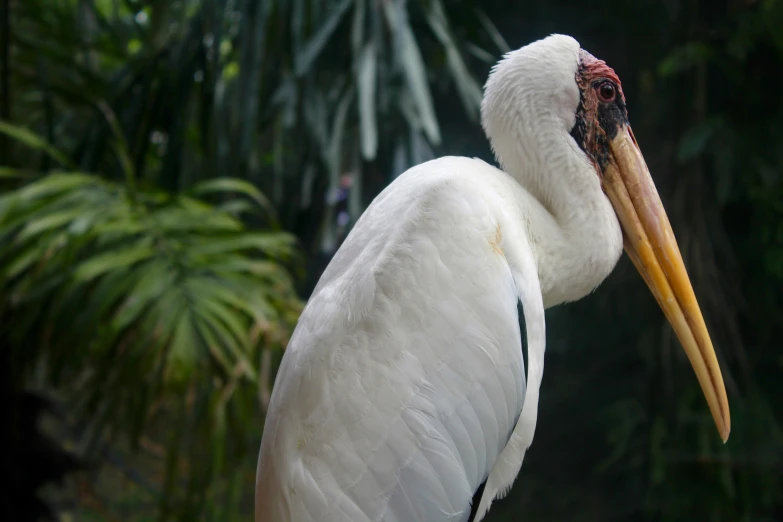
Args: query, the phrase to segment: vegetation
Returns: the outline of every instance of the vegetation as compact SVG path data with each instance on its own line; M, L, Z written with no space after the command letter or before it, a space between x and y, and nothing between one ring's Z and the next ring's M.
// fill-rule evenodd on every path
M488 520L773 521L783 516L783 436L780 403L783 362L777 349L783 330L783 115L778 89L783 80L783 2L776 0L709 2L695 0L567 3L536 0L515 6L495 0L178 0L0 0L0 161L0 341L12 368L9 395L33 389L59 398L66 414L41 426L89 466L46 494L60 511L82 520L230 520L250 517L256 455L274 371L307 294L351 225L374 196L405 168L440 154L492 157L476 117L483 80L501 53L556 31L569 34L615 68L623 82L635 131L663 197L725 371L733 417L730 443L720 444L692 371L654 301L626 260L592 297L548 312L548 349L537 436L510 497L494 506Z

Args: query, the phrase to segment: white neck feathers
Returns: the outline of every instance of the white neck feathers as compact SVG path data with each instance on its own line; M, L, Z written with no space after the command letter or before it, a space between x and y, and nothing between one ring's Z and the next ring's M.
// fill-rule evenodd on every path
M493 70L486 85L482 109L483 126L502 168L517 180L530 196L520 203L528 220L528 238L536 258L545 307L579 299L594 289L613 269L622 251L622 236L615 213L602 190L598 173L570 134L575 122L580 93L576 81L580 45L572 37L555 35L508 54Z

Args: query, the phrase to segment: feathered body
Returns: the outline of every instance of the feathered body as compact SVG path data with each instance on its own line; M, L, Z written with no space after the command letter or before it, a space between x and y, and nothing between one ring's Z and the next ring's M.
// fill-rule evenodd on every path
M612 270L622 252L622 233L611 205L604 194L593 164L570 135L581 96L575 80L579 59L579 44L568 36L553 36L507 55L489 77L482 112L483 124L503 171L476 159L445 157L413 167L384 190L362 215L321 278L301 316L278 373L265 425L258 468L256 522L428 522L469 520L472 494L487 481L475 519L482 519L493 498L504 495L515 479L534 434L545 343L544 308L580 298L594 289ZM517 303L521 301L528 332L520 332ZM527 335L529 368L524 369L521 336Z

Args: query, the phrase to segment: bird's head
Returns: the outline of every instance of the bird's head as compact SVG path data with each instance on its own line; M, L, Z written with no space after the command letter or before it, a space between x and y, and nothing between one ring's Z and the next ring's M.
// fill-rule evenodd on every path
M727 441L730 430L730 415L724 383L714 350L667 216L652 178L630 126L621 82L616 73L605 63L581 48L578 42L569 36L554 35L507 54L493 70L487 83L482 108L482 123L496 153L503 165L514 171L514 165L505 165L523 156L526 162L566 166L564 151L582 171L596 177L615 211L623 233L624 249L649 287L677 335L695 371L722 439Z

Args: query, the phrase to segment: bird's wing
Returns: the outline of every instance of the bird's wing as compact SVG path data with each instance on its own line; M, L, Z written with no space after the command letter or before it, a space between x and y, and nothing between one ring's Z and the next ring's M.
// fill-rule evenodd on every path
M493 500L504 497L510 489L521 468L525 453L532 443L536 425L540 384L543 376L545 342L546 338L544 308L535 261L527 243L521 244L508 244L506 250L519 300L522 302L527 338L528 366L526 396L521 413L510 438L494 465L486 481L481 499L472 522L479 522L486 514Z
M525 380L517 308L518 297L537 292L519 272L517 244L524 234L513 229L515 221L504 214L505 203L465 188L453 175L438 177L437 172L457 172L465 164L440 160L410 171L368 208L324 274L300 320L278 373L262 440L257 487L256 522L298 521L407 522L467 521L472 494L485 479L497 494L511 471L518 471L522 456L512 448L530 443L525 437L530 416L517 421L525 403ZM525 308L528 325L540 321ZM530 352L531 364L540 364L537 353Z

